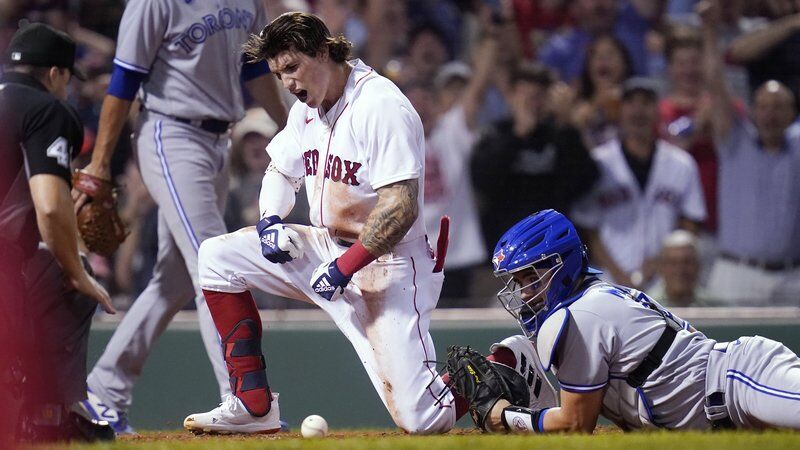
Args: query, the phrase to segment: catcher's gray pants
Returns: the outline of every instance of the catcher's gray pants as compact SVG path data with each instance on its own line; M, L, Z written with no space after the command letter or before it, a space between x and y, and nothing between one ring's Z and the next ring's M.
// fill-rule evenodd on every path
M724 392L725 403L723 407L706 407L707 414L713 419L714 414L721 416L728 415L737 428L759 428L782 427L800 429L800 358L782 343L759 336L742 337L733 342L716 344L709 357L706 390L707 395L717 392Z
M88 378L88 387L112 408L126 412L131 403L132 388L155 341L164 330L175 314L193 297L196 304L201 334L222 395L230 393L229 380L217 331L197 281L197 253L201 242L208 238L227 233L221 213L227 192L225 161L230 140L228 134L217 135L147 110L140 113L135 134L135 145L138 163L143 180L158 207L158 255L152 279L124 317Z

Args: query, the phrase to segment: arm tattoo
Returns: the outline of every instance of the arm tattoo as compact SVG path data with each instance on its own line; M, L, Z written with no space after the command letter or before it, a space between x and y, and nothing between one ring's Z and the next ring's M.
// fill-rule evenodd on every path
M417 218L419 213L418 203L419 179L400 181L376 190L379 198L377 203L371 212L365 224L360 237L363 246L374 255L380 256L390 252L395 245L400 242Z

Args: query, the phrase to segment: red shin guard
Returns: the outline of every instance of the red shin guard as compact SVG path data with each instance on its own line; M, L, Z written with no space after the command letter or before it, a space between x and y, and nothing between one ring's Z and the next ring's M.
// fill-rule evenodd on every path
M229 374L232 392L241 400L248 412L257 417L262 417L270 411L272 397L265 371L265 363L261 347L262 326L257 308L250 292L234 293L226 293L202 290L219 334L221 336L225 359Z

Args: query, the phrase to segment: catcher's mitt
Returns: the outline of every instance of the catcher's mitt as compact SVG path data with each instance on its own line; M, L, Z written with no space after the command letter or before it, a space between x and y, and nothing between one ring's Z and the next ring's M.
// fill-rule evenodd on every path
M452 346L448 350L446 370L450 377L451 387L468 402L470 414L476 426L486 432L486 420L491 410L498 400L505 399L515 406L529 407L530 395L526 381L518 372L502 364L492 362L470 347Z
M117 214L116 203L116 194L113 184L109 181L91 175L81 171L74 171L72 180L74 189L87 195L90 199L77 211L77 222L79 231L89 251L106 256L111 256L128 235L124 224Z

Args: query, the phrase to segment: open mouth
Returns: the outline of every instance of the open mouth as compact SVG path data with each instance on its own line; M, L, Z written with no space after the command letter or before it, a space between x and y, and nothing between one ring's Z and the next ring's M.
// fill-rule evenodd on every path
M296 92L295 93L296 96L301 102L305 103L307 100L308 94L306 90L300 90Z

